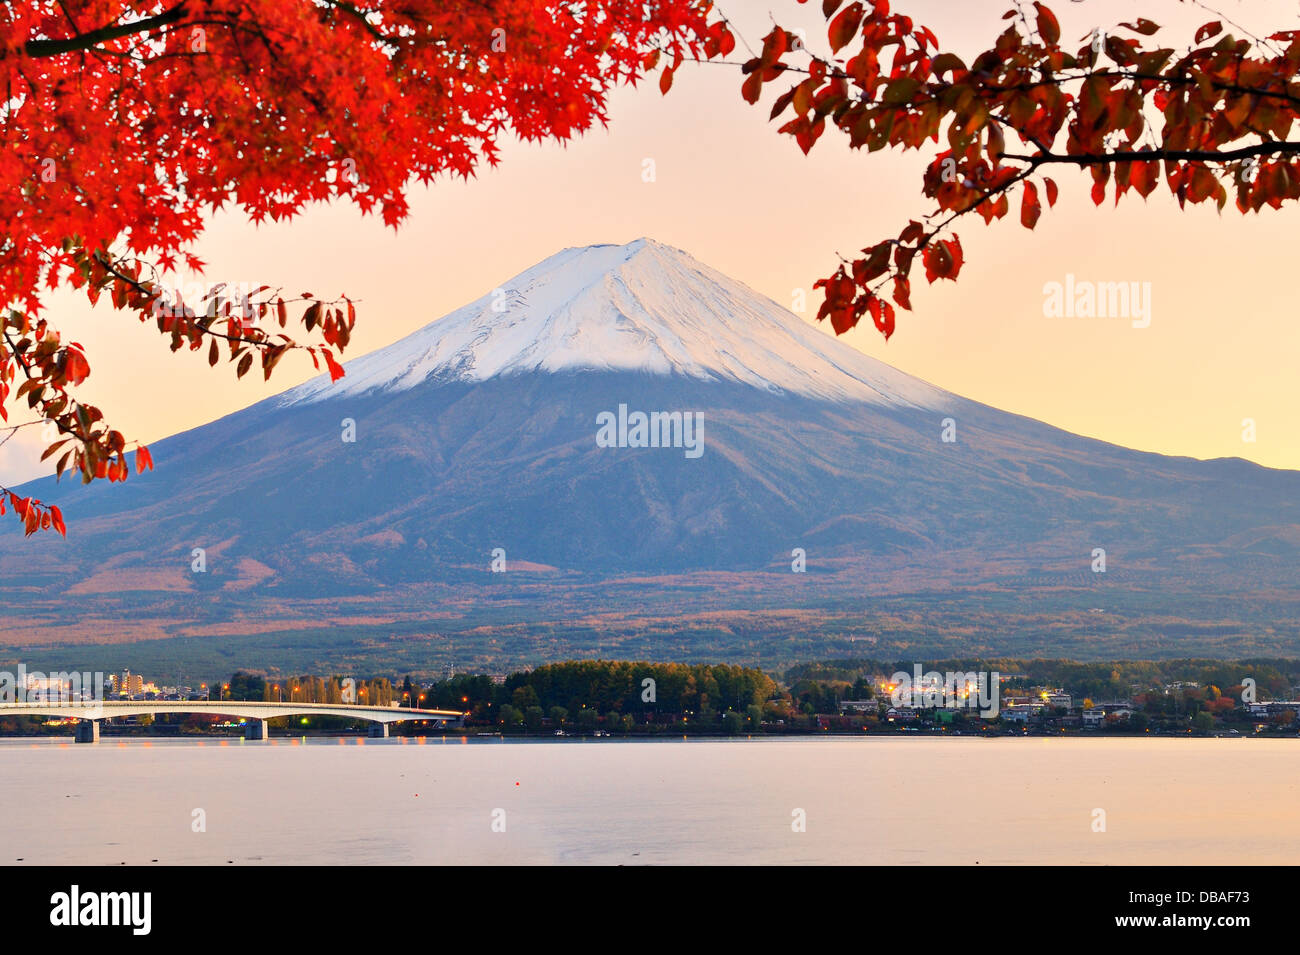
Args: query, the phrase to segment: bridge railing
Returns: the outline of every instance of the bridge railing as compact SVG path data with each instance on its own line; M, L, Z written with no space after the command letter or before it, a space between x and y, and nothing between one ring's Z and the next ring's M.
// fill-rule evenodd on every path
M316 714L359 718L382 723L427 719L444 721L461 719L468 714L461 711L379 706L360 704L282 701L203 700L49 700L0 702L0 714L65 716L91 720L111 717L115 715L138 715L164 713L188 713L237 716L251 718Z

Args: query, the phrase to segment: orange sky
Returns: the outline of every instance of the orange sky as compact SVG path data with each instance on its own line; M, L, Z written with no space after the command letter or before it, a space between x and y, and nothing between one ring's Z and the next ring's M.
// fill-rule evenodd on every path
M654 83L614 96L610 126L566 147L506 144L502 165L467 184L448 180L412 190L412 215L397 235L348 206L315 209L293 223L252 228L237 215L218 214L195 251L209 263L208 280L268 284L361 300L350 358L382 346L473 299L560 248L649 236L679 247L789 307L796 289L807 289L811 313L819 297L810 287L844 255L886 237L929 209L918 191L925 156L853 153L832 131L807 158L766 120L771 98L752 108L739 97L740 71L717 64L680 69L669 97L661 97ZM1242 456L1273 467L1300 468L1300 434L1295 425L1300 329L1291 299L1296 207L1249 217L1201 206L1182 213L1167 194L1095 209L1084 177L1060 170L1061 200L1030 233L1010 218L990 227L971 219L961 230L967 261L959 284L913 285L913 306L888 344L868 329L847 334L848 343L909 373L973 399L1125 446L1197 457ZM83 393L131 437L150 441L206 422L311 377L310 359L286 357L269 386L253 375L237 383L229 365L210 370L198 355L172 355L156 331L70 293L52 298L49 317L88 349L94 371ZM1083 281L1151 283L1152 323L1138 330L1126 319L1045 317L1043 285L1069 274ZM963 55L992 43L1009 0L895 1L894 8L910 13ZM1068 40L1140 14L1167 26L1167 44L1183 47L1191 32L1171 29L1215 18L1191 3L1059 2L1055 4ZM777 21L807 28L814 48L824 33L817 4L725 0L721 5L752 45ZM1296 28L1293 6L1228 0L1222 12L1251 29ZM0 448L0 481L41 475L34 428ZM1255 420L1257 441L1242 441L1244 418ZM656 181L641 181L645 159L655 160Z

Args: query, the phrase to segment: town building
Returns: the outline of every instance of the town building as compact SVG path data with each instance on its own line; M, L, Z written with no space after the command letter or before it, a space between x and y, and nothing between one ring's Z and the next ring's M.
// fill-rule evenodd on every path
M845 700L840 702L839 709L841 713L854 712L860 713L864 712L873 713L878 711L878 703L874 700L869 699L867 700Z

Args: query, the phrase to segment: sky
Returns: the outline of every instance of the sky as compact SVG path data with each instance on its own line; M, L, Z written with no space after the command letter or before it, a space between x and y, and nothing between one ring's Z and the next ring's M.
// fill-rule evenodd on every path
M653 81L612 96L609 125L567 145L504 142L501 165L468 182L446 179L411 188L411 215L397 233L348 205L314 207L293 222L253 227L237 211L215 214L194 251L208 263L206 280L266 285L358 300L358 323L346 356L352 358L388 344L483 294L561 248L651 237L678 247L790 308L803 290L811 322L820 296L811 285L839 262L930 210L919 189L929 152L860 154L832 130L807 157L767 119L773 94L754 107L742 101L736 66L686 64L665 98ZM851 346L947 390L1087 436L1143 450L1202 458L1237 456L1271 467L1300 469L1297 389L1300 331L1293 288L1295 207L1242 217L1230 205L1220 217L1211 205L1181 210L1162 188L1148 199L1093 207L1086 175L1059 171L1061 198L1030 233L1013 216L989 226L974 218L960 227L966 262L959 282L928 286L915 274L911 304L889 343L868 327L842 336ZM210 369L200 354L172 354L156 329L71 292L50 297L47 318L87 349L94 371L81 392L130 438L150 442L221 417L315 375L308 356L286 356L266 385L257 374L237 382L230 364ZM1196 25L1217 17L1189 2L1058 1L1055 7L1068 40L1140 15L1162 24L1164 42L1181 48ZM934 29L942 43L967 56L992 44L1010 0L896 0L893 6ZM1134 282L1150 290L1150 324L1137 328L1130 319L1045 315L1045 285L1077 281ZM721 0L721 7L755 48L773 22L807 31L812 49L825 48L820 3ZM27 428L0 449L0 483L41 476L39 429ZM1219 12L1253 31L1296 28L1293 5L1225 0ZM645 182L646 160L653 160L654 180Z

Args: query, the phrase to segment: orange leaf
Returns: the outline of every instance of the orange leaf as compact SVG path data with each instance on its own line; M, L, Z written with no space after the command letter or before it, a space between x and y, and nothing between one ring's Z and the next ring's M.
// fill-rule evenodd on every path
M332 382L344 377L345 373L343 368L334 358L331 352L327 349L320 349L328 367Z
M955 281L963 263L962 251L959 240L955 236L950 240L941 240L928 246L923 250L922 257L925 266L927 280L931 283L942 277Z
M828 36L833 52L837 52L851 41L856 34L864 16L864 9L861 3L855 2L838 14L830 23L828 29Z
M1196 43L1200 43L1216 35L1222 31L1223 27L1221 21L1212 21L1203 25L1197 30L1194 38Z
M322 308L321 303L315 302L304 312L303 323L308 331L312 330L320 320Z
M1057 19L1051 10L1038 1L1034 3L1037 13L1037 29L1044 42L1049 45L1055 45L1060 39L1060 28Z
M894 280L894 301L901 307L911 311L910 296L910 283L908 279L901 276L896 276Z
M88 377L90 370L88 363L80 351L70 348L66 352L64 371L65 376L73 385L79 385Z
M1032 231L1041 214L1041 205L1039 200L1036 186L1033 182L1027 181L1023 185L1021 216L1021 224Z

